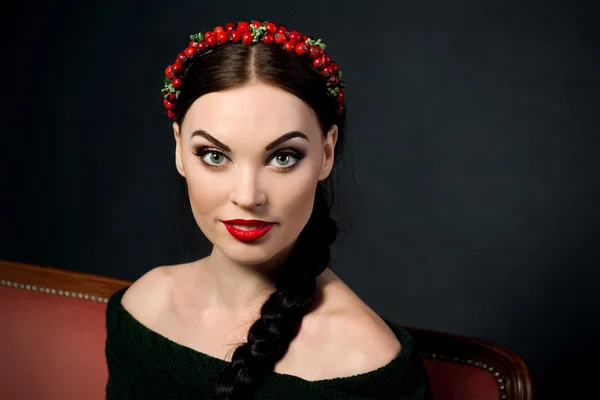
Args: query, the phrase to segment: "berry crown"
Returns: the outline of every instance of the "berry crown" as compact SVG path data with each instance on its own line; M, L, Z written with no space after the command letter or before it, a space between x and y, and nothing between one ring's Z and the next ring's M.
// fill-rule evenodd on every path
M306 59L326 80L327 94L335 99L337 106L336 110L340 115L344 108L344 98L345 86L342 73L337 64L324 51L326 46L320 39L315 40L295 30L290 31L284 26L279 26L272 22L265 22L253 21L251 22L227 23L225 27L217 26L211 31L190 35L191 42L183 51L179 53L175 61L166 68L164 87L161 91L163 95L163 104L166 109L169 118L174 119L178 116L174 109L177 102L186 72L194 59L210 52L217 46L242 43L248 45L260 42L271 45L280 45L286 50Z

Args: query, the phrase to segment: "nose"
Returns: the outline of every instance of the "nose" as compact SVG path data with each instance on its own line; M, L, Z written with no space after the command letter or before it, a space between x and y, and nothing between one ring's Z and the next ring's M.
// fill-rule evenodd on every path
M246 169L245 171L240 171L231 191L230 200L233 203L242 208L251 209L265 204L267 199L266 192L261 187L259 180L258 174L250 169Z

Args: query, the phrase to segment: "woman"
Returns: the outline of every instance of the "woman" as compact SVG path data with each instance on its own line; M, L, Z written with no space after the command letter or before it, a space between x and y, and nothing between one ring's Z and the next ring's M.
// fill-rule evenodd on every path
M180 399L184 398L247 399L423 399L429 396L428 379L409 335L402 328L382 319L364 303L329 268L330 246L337 234L336 223L330 218L327 191L330 173L341 153L345 127L344 84L340 69L323 50L324 44L273 23L229 23L204 34L192 35L192 42L165 71L164 105L173 121L176 171L185 179L194 219L213 247L210 256L187 264L156 267L128 287L114 294L108 303L106 352L109 371L107 399Z

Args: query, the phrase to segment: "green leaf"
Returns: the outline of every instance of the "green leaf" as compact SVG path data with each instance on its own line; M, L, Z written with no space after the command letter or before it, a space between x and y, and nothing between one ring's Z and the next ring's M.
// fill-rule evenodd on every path
M180 95L181 91L179 90L178 90L174 93L176 93L177 99Z
M171 87L169 88L171 93L175 93L176 90L175 89L173 86L169 86Z
M342 79L343 77L342 71L340 70L339 69L338 74L339 78Z
M196 35L195 34L191 34L190 36L190 40L195 40L196 39Z
M166 78L165 81L165 85L167 86L171 84L172 82L173 81L169 78Z
M323 43L319 43L319 46L322 47L320 48L324 50L326 47L327 46Z

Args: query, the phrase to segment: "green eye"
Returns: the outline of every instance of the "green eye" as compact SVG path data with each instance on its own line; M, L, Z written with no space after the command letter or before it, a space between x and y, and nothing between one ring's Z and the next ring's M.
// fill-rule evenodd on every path
M292 157L288 155L278 155L275 159L276 163L280 166L288 166L288 165L291 161Z
M221 153L213 151L209 151L211 152L208 152L202 157L203 161L210 165L220 165L226 162L226 157Z
M296 166L296 165L305 155L296 150L290 149L285 149L273 155L269 161L269 165L282 170L287 170Z
M274 155L271 160L270 164L275 167L282 169L290 168L298 162L301 157L299 155L293 154L290 152L281 152L281 153Z

